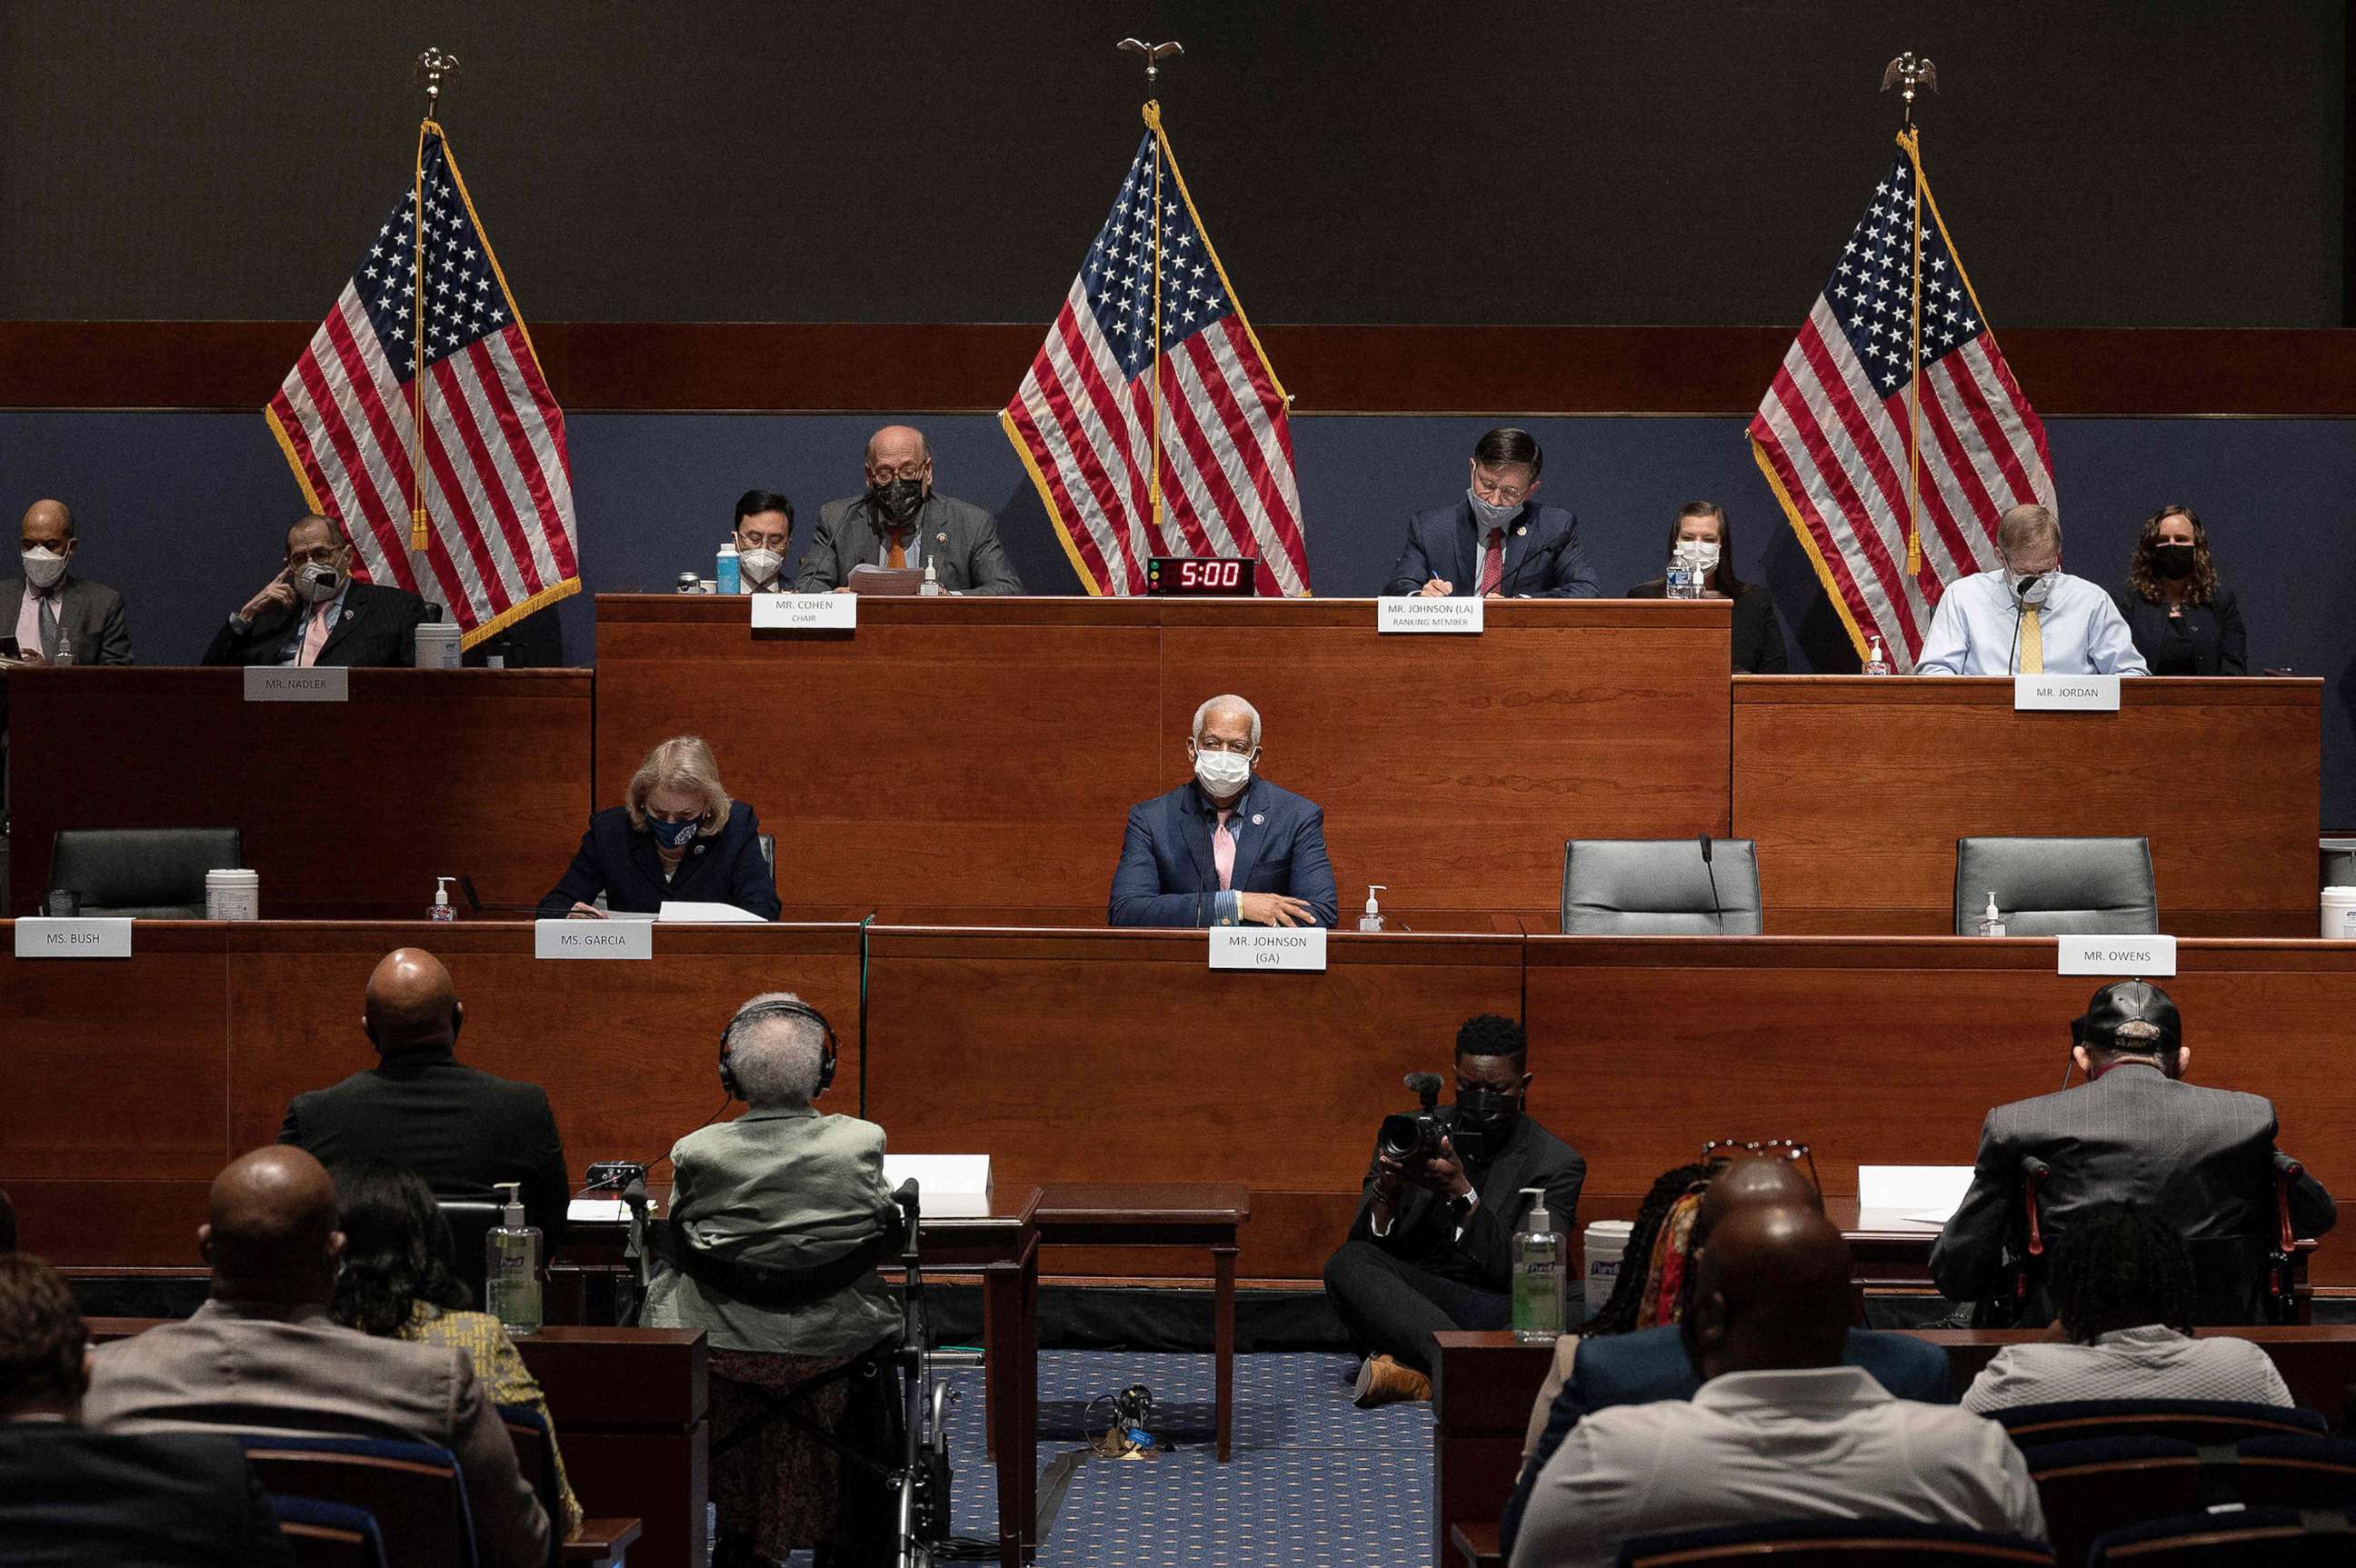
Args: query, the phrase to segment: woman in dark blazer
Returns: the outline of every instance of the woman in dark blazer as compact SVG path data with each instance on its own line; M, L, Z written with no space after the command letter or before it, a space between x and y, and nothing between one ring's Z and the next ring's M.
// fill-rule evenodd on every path
M612 912L655 914L665 901L725 903L774 921L781 912L773 873L760 852L758 819L751 806L727 797L711 747L696 736L680 736L663 742L649 753L628 784L625 804L594 813L571 867L538 908L539 918L603 918L594 901L603 892Z
M2235 595L2218 576L2201 520L2189 507L2173 505L2161 508L2145 524L2130 561L2128 586L2112 595L2153 675L2243 675L2248 673L2245 630Z
M1680 544L1698 544L1707 562L1705 594L1733 600L1731 662L1734 672L1783 673L1789 670L1787 652L1770 594L1764 584L1744 583L1733 574L1730 525L1718 503L1697 499L1681 508L1672 526L1667 551L1673 556ZM1633 598L1665 597L1665 576L1631 586L1626 596Z

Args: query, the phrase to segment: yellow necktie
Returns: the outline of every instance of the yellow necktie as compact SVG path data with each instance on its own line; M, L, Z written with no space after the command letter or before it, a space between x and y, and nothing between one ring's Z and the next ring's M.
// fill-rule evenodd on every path
M2022 611L2019 634L2019 672L2032 674L2043 672L2043 656L2040 607L2028 606Z

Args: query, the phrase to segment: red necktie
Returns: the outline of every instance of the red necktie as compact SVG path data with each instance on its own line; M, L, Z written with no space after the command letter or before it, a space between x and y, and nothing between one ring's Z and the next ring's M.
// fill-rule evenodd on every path
M1491 529L1483 557L1478 591L1479 596L1485 597L1499 590L1503 578L1503 546L1504 530L1501 526Z

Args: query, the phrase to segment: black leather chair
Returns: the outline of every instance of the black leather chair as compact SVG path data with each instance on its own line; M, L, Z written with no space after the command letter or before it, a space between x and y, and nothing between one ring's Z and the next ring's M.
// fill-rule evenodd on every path
M242 867L241 833L234 827L123 830L61 830L55 834L48 888L78 893L82 914L145 918L202 919L206 911L206 875L209 870Z
M1565 934L1668 935L1758 935L1762 929L1761 887L1753 840L1712 839L1707 863L1698 838L1666 840L1570 840L1565 845L1559 926Z
M2147 838L1978 837L1956 841L1955 935L1976 936L1991 890L2011 936L2157 934L2159 929L2155 875Z

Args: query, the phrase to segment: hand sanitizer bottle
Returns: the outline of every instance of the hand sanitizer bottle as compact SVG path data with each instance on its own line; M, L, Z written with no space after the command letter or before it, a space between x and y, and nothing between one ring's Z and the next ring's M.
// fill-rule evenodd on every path
M74 662L74 651L69 630L61 624L59 628L55 656L52 661L56 666L71 666Z
M1512 1326L1519 1341L1527 1344L1551 1344L1563 1332L1563 1238L1554 1230L1542 1187L1523 1190L1533 1203L1524 1228L1512 1240Z
M522 1337L537 1331L543 1320L541 1287L539 1273L542 1232L528 1224L519 1194L519 1183L495 1183L495 1189L504 1194L503 1221L486 1234L486 1311L498 1318L511 1337Z
M929 556L925 562L923 581L920 589L921 596L940 596L946 592L937 576L936 564Z
M1998 908L1993 890L1988 890L1986 908L1978 925L1978 934L1983 937L2006 937L2007 926Z
M446 876L438 876L436 892L434 903L429 911L430 917L435 922L449 922L455 920L456 913L449 899L447 886L454 878Z
M717 551L715 571L715 593L723 596L739 595L743 589L739 554L732 535Z
M1881 637L1877 635L1870 639L1869 653L1860 671L1867 676L1889 676L1891 672L1891 668L1887 659Z
M1376 896L1379 891L1387 890L1387 885L1368 885L1368 894L1357 929L1360 932L1380 932L1384 928L1384 922Z

